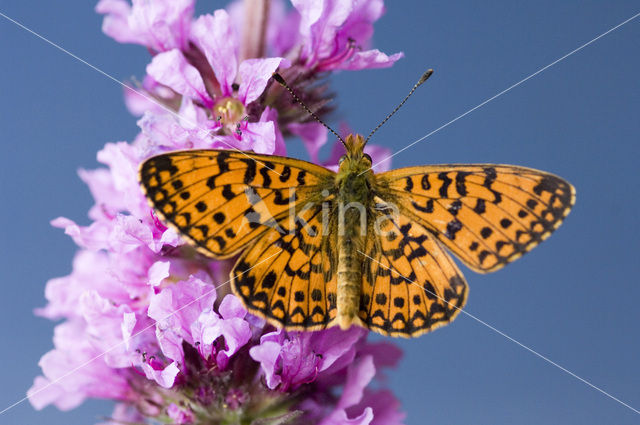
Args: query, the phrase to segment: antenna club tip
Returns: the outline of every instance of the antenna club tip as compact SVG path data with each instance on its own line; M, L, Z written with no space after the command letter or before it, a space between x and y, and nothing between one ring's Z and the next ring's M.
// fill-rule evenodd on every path
M434 70L432 69L428 69L421 77L418 83L418 85L421 85L423 83L433 74Z
M275 72L272 74L272 78L277 82L282 85L286 85L286 83L284 79L279 73Z

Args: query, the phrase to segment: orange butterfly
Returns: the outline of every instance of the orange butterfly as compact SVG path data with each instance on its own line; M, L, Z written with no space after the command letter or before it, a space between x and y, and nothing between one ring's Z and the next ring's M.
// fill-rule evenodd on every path
M419 335L452 321L466 302L467 283L445 247L471 269L482 273L495 271L529 251L552 233L567 215L576 198L574 188L564 180L551 174L523 167L488 164L415 166L374 174L370 157L363 152L366 141L361 135L351 135L343 141L347 153L341 158L338 172L298 159L227 150L195 150L166 153L146 160L140 167L139 179L149 201L163 221L174 228L201 253L218 260L240 255L231 273L231 287L250 312L288 330L317 330L336 325L347 328L354 323L385 335L409 337Z

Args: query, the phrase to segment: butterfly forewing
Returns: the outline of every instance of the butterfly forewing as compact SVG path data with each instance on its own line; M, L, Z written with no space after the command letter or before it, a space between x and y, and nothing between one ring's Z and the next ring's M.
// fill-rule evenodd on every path
M364 256L362 298L359 316L369 328L383 334L407 337L416 336L434 329L451 321L459 312L465 302L467 294L467 286L461 272L443 247L425 227L403 215L390 217L382 222L377 232L368 236L366 252Z
M165 222L173 226L204 254L218 258L225 258L236 254L266 230L275 226L278 221L296 211L290 211L305 203L310 194L316 196L333 176L332 172L322 167L294 159L233 151L215 150L192 150L167 153L153 157L144 162L140 168L140 181L152 206Z
M480 164L476 165L451 165L412 167L389 171L376 176L381 187L380 194L386 201L396 203L401 212L426 227L467 265L475 271L486 272L497 270L536 246L558 227L574 203L575 195L573 187L563 179L548 173L522 167Z

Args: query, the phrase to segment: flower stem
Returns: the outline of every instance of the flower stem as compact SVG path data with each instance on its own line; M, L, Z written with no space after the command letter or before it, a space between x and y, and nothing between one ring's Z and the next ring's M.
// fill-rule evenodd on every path
M247 59L264 57L265 53L266 39L266 33L268 21L270 4L270 0L244 0L244 5L245 19L243 31L243 37L240 55L240 61Z

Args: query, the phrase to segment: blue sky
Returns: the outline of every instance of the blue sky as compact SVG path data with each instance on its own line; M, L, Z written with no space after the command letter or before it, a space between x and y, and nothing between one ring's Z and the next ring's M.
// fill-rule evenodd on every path
M577 204L565 223L550 239L519 261L494 274L480 275L463 269L471 287L466 311L633 407L640 410L639 272L640 228L636 214L639 208L640 100L640 16L392 158L394 167L424 164L479 162L516 164L550 171L569 180L577 188ZM138 129L123 105L121 88L114 82L0 17L0 94L1 155L0 160L2 297L0 301L0 323L4 323L0 396L0 410L23 397L39 370L37 360L50 349L53 324L32 315L32 308L44 305L44 284L49 278L69 274L75 246L60 230L48 226L51 219L62 215L86 224L91 198L75 171L96 166L95 154L106 142L133 139ZM435 68L435 74L372 140L396 151L445 124L640 12L637 1L565 1L525 2L387 2L388 12L376 25L375 46L388 53L403 51L407 56L391 69L341 73L332 77L337 112L329 120L335 127L344 120L356 131L367 133L392 109L426 68ZM638 424L637 414L471 318L461 315L453 324L417 339L397 341L406 354L398 369L389 374L389 382L408 412L407 424ZM0 2L1 11L120 80L142 76L149 57L143 47L117 44L100 32L101 19L93 11L93 2L75 0L62 2ZM92 424L112 411L108 402L92 401L67 414L50 407L38 413L26 402L0 416L0 423ZM201 1L199 11L213 10L225 3ZM291 156L302 155L301 147L291 146Z

